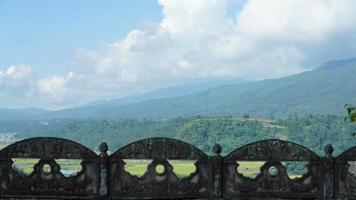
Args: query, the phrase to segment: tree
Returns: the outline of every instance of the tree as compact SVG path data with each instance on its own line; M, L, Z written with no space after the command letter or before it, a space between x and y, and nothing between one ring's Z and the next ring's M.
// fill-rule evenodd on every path
M250 118L250 115L249 114L245 114L244 113L243 118L248 119Z
M351 106L353 105L347 104L346 103L345 108L346 108L348 113L348 117L345 118L349 118L351 122L356 123L356 107ZM351 135L356 136L356 132L355 132Z
M345 107L347 110L348 114L348 118L349 118L351 122L356 122L356 107L351 106L353 105L347 104L346 103Z

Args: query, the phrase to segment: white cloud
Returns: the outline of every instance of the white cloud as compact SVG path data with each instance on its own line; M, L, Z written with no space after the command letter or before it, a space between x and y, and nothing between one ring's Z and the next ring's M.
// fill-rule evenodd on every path
M232 18L227 16L228 7L231 2L227 0L158 0L159 4L163 7L163 19L158 23L149 25L140 29L131 30L126 37L116 43L108 44L108 48L103 51L96 51L80 50L74 55L76 66L69 74L62 76L54 75L40 80L37 85L39 95L46 98L48 102L55 100L56 104L51 106L65 106L80 102L103 98L108 98L126 95L158 87L162 87L199 79L230 78L259 79L284 76L302 71L330 59L355 56L351 53L356 51L356 15L356 2L352 0L271 0L267 1L253 0L247 1L241 10ZM30 77L21 76L20 69L16 71L17 76L9 75L9 70L0 72L0 85L10 77L16 82ZM23 69L24 75L30 72Z
M234 19L227 17L227 7L230 1L220 0L158 0L163 7L163 18L161 22L150 27L139 30L133 30L122 40L109 46L108 51L96 56L96 60L91 64L92 68L88 73L95 73L99 79L107 79L111 82L113 78L124 84L144 84L148 82L164 83L168 81L177 82L188 79L233 77L259 79L283 76L302 71L304 70L303 66L315 66L334 53L331 50L317 56L314 49L324 45L333 40L338 40L341 35L355 34L356 15L353 11L356 5L353 1L331 1L309 0L303 2L296 0L248 1ZM319 59L314 59L316 55Z
M62 100L66 98L66 94L68 89L66 86L67 82L68 82L67 78L58 76L52 76L40 80L38 83L38 89L41 94L48 96L54 99L62 101Z
M29 65L20 64L18 65L12 65L8 67L5 71L0 70L0 84L5 85L8 87L22 87L25 85L29 85L32 80L34 76L34 73L32 69Z
M30 96L30 92L32 84L34 80L34 73L30 65L18 64L20 65L12 65L8 67L8 68L4 70L0 70L0 91L3 90L9 93L18 93L20 94L25 93Z
M0 69L0 107L13 107L32 106L33 102L31 100L35 91L34 85L35 81L35 74L32 69L31 66L23 64L19 64L17 65L12 65L7 68L3 70Z
M260 1L253 0L248 2L237 18L237 28L250 37L257 39L271 39L283 42L319 42L326 39L332 34L336 32L342 32L354 29L355 21L355 16L354 12L355 6L355 2L351 0L322 0L309 0L305 1L291 0L282 0Z

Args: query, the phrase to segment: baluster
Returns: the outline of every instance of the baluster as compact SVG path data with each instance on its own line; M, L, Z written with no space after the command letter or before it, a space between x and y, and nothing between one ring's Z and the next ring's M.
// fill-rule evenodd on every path
M108 155L107 153L108 149L108 145L104 142L102 143L101 143L99 147L100 153L100 187L99 192L100 196L106 196L108 193L108 176L107 178L108 170Z
M324 161L323 164L324 171L323 176L324 174L323 185L323 199L330 199L334 198L335 194L334 187L335 180L334 182L335 168L335 160L333 154L334 149L331 144L329 144L324 147L325 156L323 160Z
M215 154L215 155L211 157L213 166L212 175L212 188L211 199L222 199L223 190L222 192L223 186L223 182L222 184L223 176L223 158L221 155L222 148L221 147L219 144L217 144L213 146L213 149L212 149Z

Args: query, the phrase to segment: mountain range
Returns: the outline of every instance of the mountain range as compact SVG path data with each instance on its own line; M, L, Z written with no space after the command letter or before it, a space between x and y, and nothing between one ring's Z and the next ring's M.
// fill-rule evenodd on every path
M344 60L336 60L330 61L313 70L285 77L254 82L236 82L228 81L223 83L219 82L209 82L199 85L189 85L163 89L142 95L107 101L101 101L92 103L79 107L55 111L48 111L28 109L25 110L23 115L20 110L12 111L8 109L0 109L0 119L19 119L23 118L40 119L69 118L132 118L165 119L180 117L186 117L198 115L209 116L242 116L247 114L254 117L275 117L282 118L294 114L323 114L346 115L344 107L345 103L356 104L356 58Z

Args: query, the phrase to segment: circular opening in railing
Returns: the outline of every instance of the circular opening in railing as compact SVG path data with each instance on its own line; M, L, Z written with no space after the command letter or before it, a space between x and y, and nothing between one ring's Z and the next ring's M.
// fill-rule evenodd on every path
M165 167L161 164L157 164L159 165L156 165L155 169L156 173L161 174L163 174L165 171Z
M278 176L279 172L279 171L275 166L271 166L268 170L269 175L272 176Z
M42 167L42 171L46 174L50 174L52 170L50 165L48 164L44 164Z

